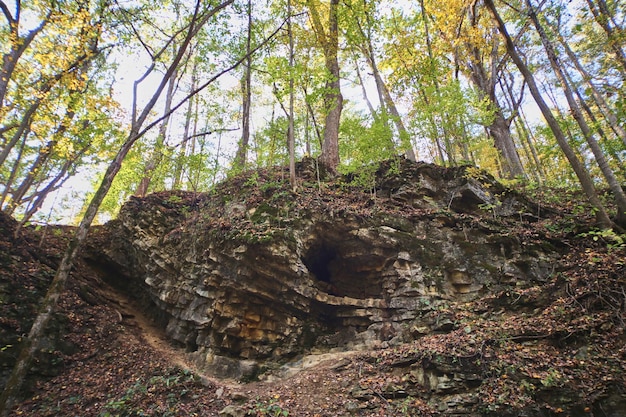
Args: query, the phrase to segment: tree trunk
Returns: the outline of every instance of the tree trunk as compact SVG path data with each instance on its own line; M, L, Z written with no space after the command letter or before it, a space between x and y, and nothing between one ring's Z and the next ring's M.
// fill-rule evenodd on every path
M26 142L26 135L24 135L20 146L17 153L16 158L8 178L4 185L3 183L4 189L2 195L0 199L0 210L5 210L8 209L3 206L8 196L12 189L14 180L17 176L19 166L21 163L21 161Z
M361 51L365 57L372 71L382 107L387 109L391 115L397 130L402 148L405 150L405 156L412 161L416 161L417 157L412 144L411 138L404 124L401 116L392 97L388 87L381 75L378 67L370 32L373 23L370 16L366 11L368 32L366 33L359 21L357 19L357 23L360 34L363 39L365 44L360 46Z
M164 110L163 114L164 118L160 126L155 145L151 155L144 168L143 176L135 192L135 197L145 197L148 191L154 172L162 160L163 154L163 148L165 141L170 118L169 114L170 114L177 78L178 71L176 69L173 73L168 85Z
M35 176L41 173L43 165L47 162L55 147L69 127L76 114L72 107L75 106L74 100L71 100L62 122L54 133L51 140L41 149L36 159L31 165L26 176L18 188L12 195L12 200L7 212L8 214L12 214L17 207L21 204L21 200L31 187L35 179ZM78 92L74 91L75 95Z
M323 145L323 140L319 125L316 118L314 109L308 99L308 92L306 88L303 88L303 91L307 108L307 112L310 116L317 139L319 143L320 149ZM310 151L308 155L313 155Z
M292 27L292 9L291 0L287 0L288 27L289 47L289 113L288 120L289 118L288 136L289 166L290 182L292 190L296 190L295 152L294 111L294 41Z
M505 119L499 104L494 104L496 109L493 122L486 128L494 141L494 144L502 157L503 169L505 176L511 179L517 177L524 177L526 176L518 153L510 132L510 125L509 121Z
M42 206L45 200L49 194L59 189L71 176L67 174L74 163L89 149L90 145L89 144L85 147L72 158L66 160L57 175L51 180L46 185L42 190L37 192L28 199L32 199L30 206L26 210L15 231L15 237L19 236L23 227Z
M11 16L3 2L3 11L7 18L11 36L8 38L13 39L9 51L4 54L2 58L2 66L0 69L0 111L3 107L7 92L9 82L20 58L38 34L42 31L49 21L52 11L41 21L39 25L33 29L23 38L20 37L18 32L20 24L19 17L21 10L21 4L18 0L16 3L17 10L15 19Z
M380 122L382 123L386 133L388 133L389 142L388 144L390 149L395 153L396 151L396 144L393 138L393 134L388 123L389 119L384 103L384 99L382 95L382 90L378 89L380 104L381 102L381 110L382 114L377 113L369 99L366 86L360 71L357 59L355 57L355 69L358 81L361 87L363 97L375 122Z
M358 59L355 53L354 61L355 65L355 71L361 88L363 99L365 102L371 115L374 120L379 120L379 116L377 113L368 96L366 86L360 71L359 66ZM382 95L380 98L382 104Z
M331 173L336 173L340 161L338 143L339 131L343 101L340 85L340 69L338 59L338 12L339 0L330 0L330 4L328 20L329 24L328 34L326 34L316 6L313 0L307 0L315 33L323 48L326 68L329 74L329 78L326 83L326 93L324 101L326 114L322 150L319 160Z
M441 126L442 135L437 135L434 140L441 159L441 164L445 166L446 164L446 158L444 155L444 149L450 166L455 166L456 163L447 126L443 120L438 121L433 119L431 123L436 126L437 125ZM428 17L425 6L424 0L419 0L424 28L427 50L430 64L434 63L434 55L432 45L432 40L430 36L430 28L428 22ZM442 97L439 84L437 77L433 77L433 83L437 99L438 101ZM430 105L427 95L423 93L424 100L427 105ZM443 148L441 145L440 139L443 139Z
M13 148L19 141L22 137L30 131L31 122L33 116L38 109L42 102L41 98L37 98L29 107L22 117L19 126L17 126L17 130L13 134L11 138L6 144L0 153L0 167L4 164L8 158ZM46 90L42 93L46 93L50 90Z
M492 53L490 67L485 67L484 60L480 51L474 45L468 45L468 49L472 51L472 56L470 60L466 65L470 73L470 79L483 97L487 97L491 103L494 109L494 118L491 124L486 127L489 134L501 158L502 169L505 177L512 179L516 177L525 177L525 172L510 131L510 121L505 118L503 109L496 95L496 83L499 76L498 71L500 60L493 56L498 49L494 46Z
M542 167L535 149L532 143L529 132L525 128L524 123L518 119L514 121L517 133L520 140L525 151L528 162L531 167L529 170L537 183L542 184L545 177L543 171Z
M535 169L530 169L532 175L540 185L545 178L545 174L540 162L534 145L532 142L535 138L531 138L532 134L531 130L527 123L522 107L517 103L521 103L521 97L516 101L512 83L505 82L505 76L500 77L500 85L505 94L505 98L508 104L519 115L511 119L515 126L520 142L522 148L526 154L528 164L533 164ZM509 77L513 78L512 73Z
M605 119L615 134L621 139L626 147L626 131L619 122L617 116L609 106L605 99L592 81L592 76L584 67L576 55L571 49L568 44L559 33L558 35L562 45L569 59L580 73L587 86L588 86L597 105Z
M579 103L595 129L601 141L607 142L611 139L605 132L600 122L591 108L586 102L585 99L580 91L578 87L573 87L574 93L575 93ZM624 165L621 157L613 147L609 146L608 152L618 166L619 171L623 173L626 172L626 168ZM568 76L568 81L572 87L574 83L570 76L566 73Z
M599 144L595 138L575 98L571 87L566 78L553 46L539 20L530 0L525 0L529 10L529 15L535 26L544 47L553 70L558 78L573 116L581 130L610 188L614 195L617 207L617 223L622 227L626 227L626 194L622 188L620 183L613 172Z
M252 1L248 0L247 10L248 22L246 44L246 50L247 56L242 84L242 135L233 165L235 167L244 171L247 161L247 153L249 145L250 135L250 120L251 98L252 58L250 53L251 49L252 25Z
M8 157L12 149L22 136L22 135L29 127L33 116L41 105L45 96L67 73L81 65L86 65L94 59L96 55L94 54L84 54L79 57L70 65L64 70L57 73L49 79L43 80L42 84L39 88L40 93L38 96L32 103L22 117L19 125L11 140L7 143L0 153L0 166L2 166Z
M172 187L173 190L178 190L182 188L184 173L184 160L187 154L187 150L190 145L190 135L191 121L194 111L194 105L196 109L197 114L197 97L190 98L185 118L185 122L183 134L183 138L180 144L180 148L178 152L178 155L175 159L175 167L173 176ZM197 87L197 66L195 63L192 70L191 89L193 92ZM195 135L195 125L193 135ZM195 122L197 124L197 116Z
M511 58L523 76L528 85L532 95L548 124L559 146L564 153L579 180L584 191L593 207L596 209L596 217L599 224L603 227L613 227L614 225L609 216L597 193L591 177L570 146L556 119L542 96L532 73L518 53L504 22L500 16L494 4L493 0L483 0L486 6L492 14L497 24L499 30L505 41L507 50Z
M405 150L405 156L412 161L417 161L417 156L414 150L410 136L404 124L401 116L397 108L389 90L386 84L382 78L373 58L370 63L376 82L380 89L383 95L385 105L386 105L391 115L399 135L401 145Z

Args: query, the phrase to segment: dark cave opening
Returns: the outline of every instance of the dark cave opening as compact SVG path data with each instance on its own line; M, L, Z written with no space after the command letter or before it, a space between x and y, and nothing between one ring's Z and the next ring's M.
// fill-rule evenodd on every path
M348 297L360 299L371 298L380 298L382 294L382 278L380 273L386 262L386 258L371 254L371 248L360 247L358 239L346 241L335 239L331 244L326 239L313 243L302 259L304 264L316 280L317 287L322 291L330 295L341 297Z
M302 260L308 269L318 280L327 284L332 284L331 263L337 259L337 251L333 248L324 244L320 244L313 247L309 250L307 256Z

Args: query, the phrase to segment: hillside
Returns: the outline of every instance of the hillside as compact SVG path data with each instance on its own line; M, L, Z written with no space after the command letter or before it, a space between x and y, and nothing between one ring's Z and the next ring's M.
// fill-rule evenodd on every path
M91 232L90 243L77 264L47 342L34 369L30 388L13 415L46 416L135 416L250 415L331 416L526 415L617 416L626 414L625 279L625 250L615 236L594 232L592 210L575 194L543 189L529 195L508 189L471 167L445 168L398 159L356 175L322 180L307 160L299 165L299 189L293 192L282 168L247 172L222 183L212 193L159 193L128 202L116 220ZM72 228L28 229L23 237L13 240L14 221L0 217L0 301L0 369L3 382Z

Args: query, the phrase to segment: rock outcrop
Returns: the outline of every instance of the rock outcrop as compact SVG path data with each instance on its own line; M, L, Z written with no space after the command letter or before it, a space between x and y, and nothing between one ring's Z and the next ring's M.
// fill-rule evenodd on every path
M122 209L118 218L107 225L109 241L99 247L101 263L115 266L118 283L126 281L139 298L146 294L153 314L164 322L169 337L183 345L201 368L216 375L247 379L264 370L267 364L282 362L308 351L355 348L402 342L429 333L449 330L458 325L438 312L441 305L454 301L468 301L494 290L527 286L546 279L553 271L558 252L548 243L539 244L527 236L509 233L506 220L535 221L539 209L472 167L446 168L399 159L385 162L373 172L320 183L306 161L299 166L299 189L294 193L280 170L250 173L228 181L211 194L173 192L153 194L143 199L131 199ZM372 185L369 190L352 185L358 182Z

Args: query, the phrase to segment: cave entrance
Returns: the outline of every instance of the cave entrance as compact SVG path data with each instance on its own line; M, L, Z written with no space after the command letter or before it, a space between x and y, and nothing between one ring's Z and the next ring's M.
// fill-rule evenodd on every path
M325 240L314 243L305 254L302 260L306 267L316 280L317 285L320 290L328 294L340 297L344 296L358 299L373 298L380 298L382 294L382 281L381 272L387 260L371 253L361 241L343 241L338 239L331 242Z
M332 285L331 263L337 259L337 253L336 249L330 247L322 244L311 248L303 261L311 273L320 281L327 284Z

